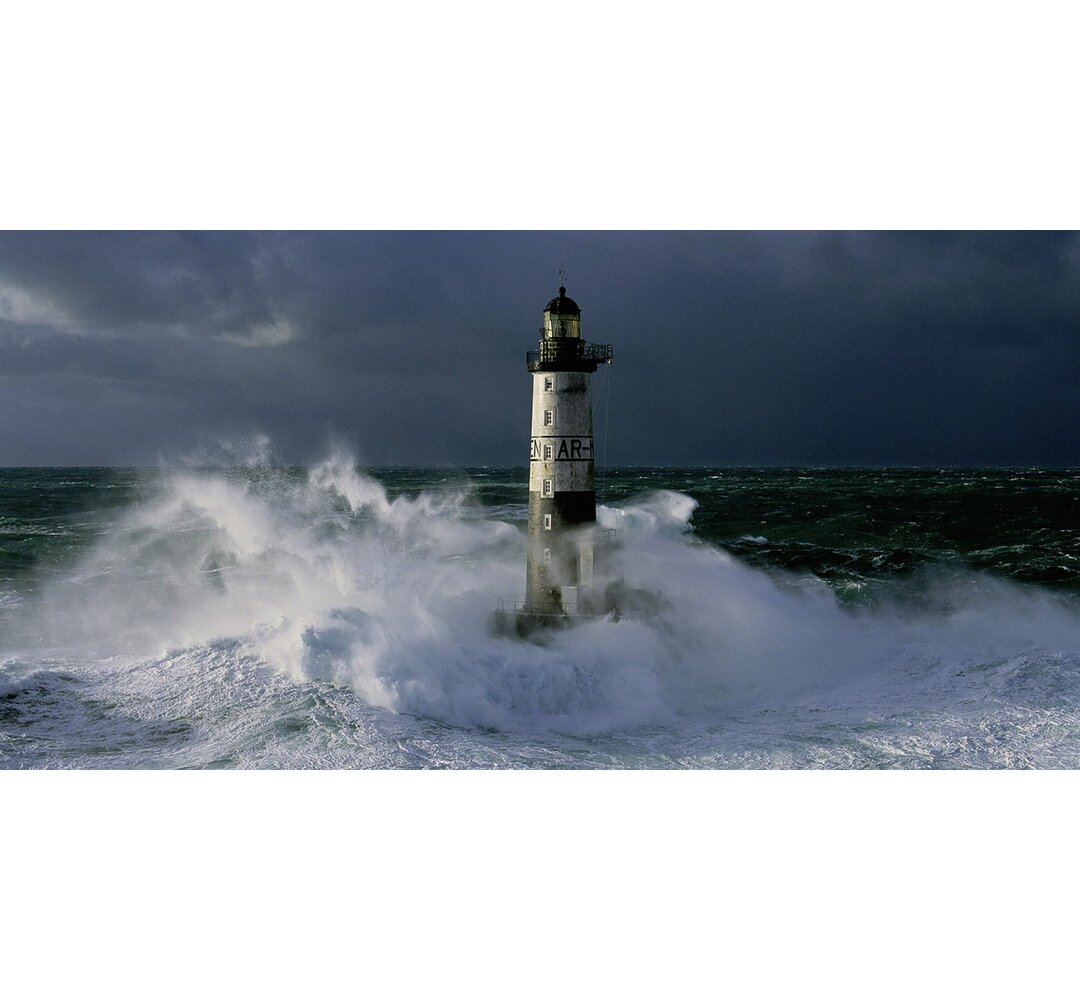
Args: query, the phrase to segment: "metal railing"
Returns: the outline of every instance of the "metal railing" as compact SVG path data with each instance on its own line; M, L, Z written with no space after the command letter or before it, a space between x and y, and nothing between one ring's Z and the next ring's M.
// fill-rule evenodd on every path
M515 599L499 598L497 602L497 612L520 614L539 616L565 616L570 613L562 602L529 602L525 599Z
M595 344L576 338L551 338L540 341L537 350L527 351L527 366L530 371L537 371L546 366L557 366L568 365L570 370L579 365L592 368L602 363L610 363L613 358L613 347L609 344Z
M498 598L496 610L496 614L540 618L563 619L601 619L612 613L610 609L597 608L569 607L561 602L530 602L525 599L516 599Z

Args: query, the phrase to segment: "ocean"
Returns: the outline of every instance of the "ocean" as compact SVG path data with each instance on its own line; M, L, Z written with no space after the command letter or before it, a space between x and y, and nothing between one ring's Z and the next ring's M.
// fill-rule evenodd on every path
M241 468L0 470L0 768L1074 768L1080 765L1080 471L1044 469L606 469L598 481L598 521L614 531L608 569L626 584L655 594L658 613L646 618L596 619L528 641L496 635L490 624L498 601L522 597L525 577L526 468L361 469L345 454L302 470L254 462Z

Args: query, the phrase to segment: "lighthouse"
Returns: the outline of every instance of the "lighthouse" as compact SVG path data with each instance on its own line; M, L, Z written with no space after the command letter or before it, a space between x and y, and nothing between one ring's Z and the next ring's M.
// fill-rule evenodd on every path
M562 286L545 307L537 350L527 352L527 367L533 378L527 549L525 616L572 616L597 610L593 589L593 564L596 511L592 414L590 382L599 365L612 362L612 346L588 343L581 338L581 310Z

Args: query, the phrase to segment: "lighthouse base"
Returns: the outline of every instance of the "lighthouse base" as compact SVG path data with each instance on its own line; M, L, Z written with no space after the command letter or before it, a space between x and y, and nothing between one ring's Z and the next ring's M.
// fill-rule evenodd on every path
M500 601L492 619L492 630L499 636L540 639L549 634L590 622L605 620L616 622L623 620L653 621L659 617L668 605L661 594L635 588L627 588L621 579L608 582L601 595L593 589L573 588L572 600L542 605L530 604L524 601Z
M590 587L562 587L558 601L537 602L500 600L493 619L493 630L500 635L527 637L537 633L568 628L581 623L607 618L618 620L619 610L606 594L595 594Z
M591 621L606 619L618 622L621 616L618 611L602 613L579 613L571 614L561 611L508 610L501 608L493 612L492 627L495 634L506 637L537 638Z

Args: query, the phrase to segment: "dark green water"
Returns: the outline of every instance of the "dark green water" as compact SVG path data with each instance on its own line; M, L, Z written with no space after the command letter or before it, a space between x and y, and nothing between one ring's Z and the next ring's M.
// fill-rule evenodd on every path
M1080 593L1080 471L1016 469L692 469L607 469L598 485L598 502L618 505L650 490L675 490L693 497L699 504L692 521L695 536L722 546L754 566L813 574L831 585L844 600L864 601L884 585L930 567L957 573L980 569L1016 581ZM17 591L35 572L72 560L130 506L159 493L170 480L167 471L92 469L0 469L0 582ZM391 496L415 497L427 490L471 486L478 513L524 526L527 501L527 468L477 468L459 470L378 468L370 470ZM295 470L233 470L219 474L257 488L273 489L281 476L300 481L305 471Z

